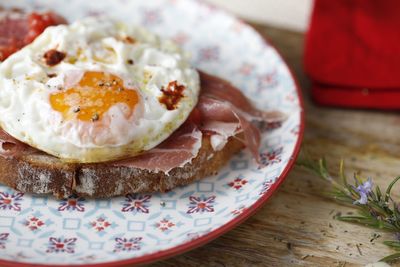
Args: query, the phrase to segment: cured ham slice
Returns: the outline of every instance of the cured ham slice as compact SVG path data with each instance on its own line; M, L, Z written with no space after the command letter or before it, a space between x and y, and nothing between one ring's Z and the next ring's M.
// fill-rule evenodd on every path
M167 173L172 169L176 167L182 167L187 163L191 162L192 159L196 157L201 147L202 141L202 132L197 127L197 126L189 122L186 122L166 140L156 147L138 156L129 159L123 160L113 163L113 165L122 166L127 166L157 172L161 171Z
M241 91L234 86L229 82L222 79L218 77L199 71L201 82L202 90L202 94L225 102L228 102L237 109L242 111L245 116L250 120L254 120L263 121L268 123L272 123L282 121L286 119L286 115L281 112L277 111L265 111L257 109Z
M226 140L230 137L232 132L226 131L226 123L237 123L235 134L243 131L244 138L243 142L250 150L257 161L259 161L259 153L258 151L260 143L260 133L257 127L254 126L246 117L247 114L231 104L230 102L212 98L205 95L202 95L197 106L201 113L203 120L209 121L207 123L213 122L213 132L225 138L221 140L226 143ZM215 145L214 143L213 147L217 146L222 149L220 145ZM203 122L205 126L208 124Z
M201 125L201 130L205 132L211 133L210 137L211 145L214 151L217 151L222 150L228 141L229 137L235 136L235 135L241 131L241 130L237 122L232 123L228 122L210 121L208 121Z
M283 113L276 111L263 111L256 108L241 91L228 82L217 77L201 72L200 73L202 90L197 108L206 122L203 122L204 125L213 125L213 129L201 128L203 130L212 131L215 135L210 137L213 148L219 151L225 145L229 137L234 136L239 132L243 132L244 138L243 142L251 152L256 160L259 162L260 130L250 122L255 121L260 121L268 123L282 122L286 117ZM235 131L232 132L233 124L237 125ZM227 123L230 123L230 128L227 130Z
M35 149L17 140L8 134L0 128L0 156L8 158L10 158L18 155L31 153L36 150Z

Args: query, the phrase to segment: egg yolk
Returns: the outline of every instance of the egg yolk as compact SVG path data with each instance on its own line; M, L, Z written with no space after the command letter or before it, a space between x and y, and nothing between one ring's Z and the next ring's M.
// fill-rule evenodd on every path
M123 80L115 75L107 73L90 71L85 73L77 85L73 87L50 95L50 103L53 109L61 113L62 113L64 119L76 118L82 121L96 121L101 119L102 115L109 110L109 108L116 104L121 103L125 104L129 109L128 111L129 117L139 100L138 93L134 90L124 88Z

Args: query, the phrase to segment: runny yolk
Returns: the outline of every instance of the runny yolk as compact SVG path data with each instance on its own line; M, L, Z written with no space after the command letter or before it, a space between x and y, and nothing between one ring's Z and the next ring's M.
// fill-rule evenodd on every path
M53 109L62 113L64 119L70 119L75 117L82 121L96 121L102 118L103 114L108 111L110 107L118 103L122 103L129 107L128 114L130 115L139 100L137 91L124 88L123 81L122 79L112 74L101 72L90 71L85 73L77 85L71 88L50 95L50 103Z

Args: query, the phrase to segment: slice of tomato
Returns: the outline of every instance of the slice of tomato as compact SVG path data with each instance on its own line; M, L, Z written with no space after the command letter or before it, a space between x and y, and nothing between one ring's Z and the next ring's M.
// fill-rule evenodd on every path
M16 52L26 45L30 43L38 36L49 26L67 23L66 20L60 16L52 12L40 13L36 12L30 13L25 13L20 10L0 10L0 61L3 61L12 54Z

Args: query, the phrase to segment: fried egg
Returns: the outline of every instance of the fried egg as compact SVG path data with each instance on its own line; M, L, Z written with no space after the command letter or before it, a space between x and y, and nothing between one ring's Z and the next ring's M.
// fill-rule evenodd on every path
M101 162L134 156L154 147L170 136L187 118L197 102L200 88L198 72L190 66L188 56L170 41L161 38L140 27L128 25L105 18L88 18L69 25L64 25L47 28L34 42L11 56L0 65L0 126L8 133L17 139L47 153L72 162Z

